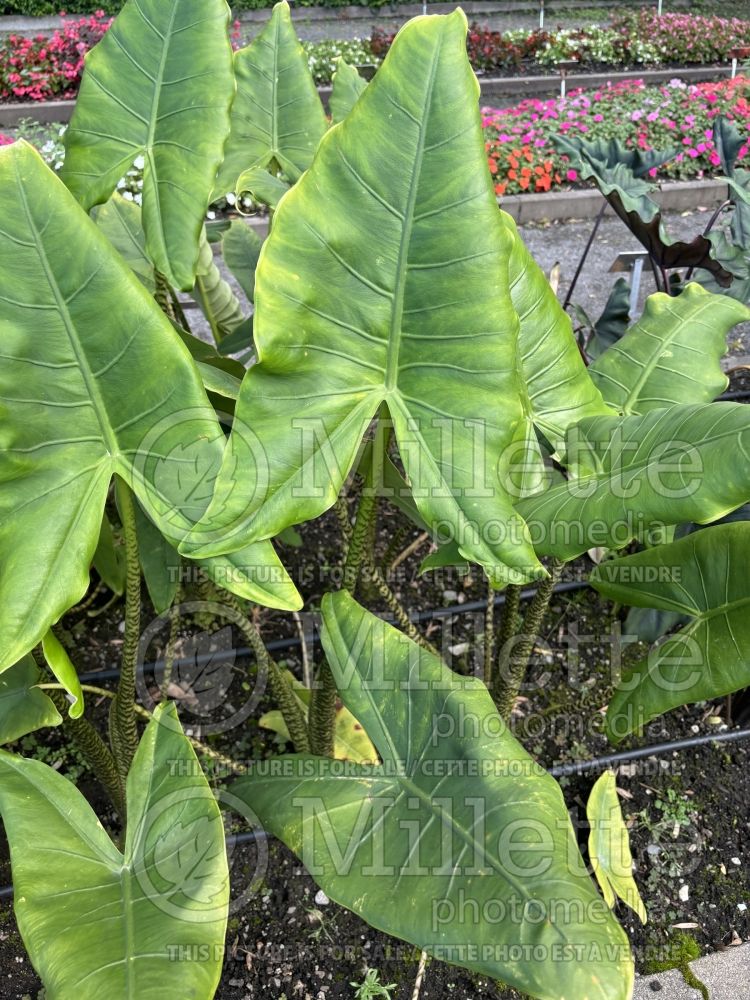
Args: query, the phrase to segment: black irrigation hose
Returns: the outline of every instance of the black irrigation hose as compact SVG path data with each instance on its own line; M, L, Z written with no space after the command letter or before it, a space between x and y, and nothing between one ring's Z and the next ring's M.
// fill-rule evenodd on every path
M729 401L750 398L750 390L741 390L737 391L729 392L723 394L717 398L717 401Z
M411 621L416 623L429 620L467 613L485 611L487 604L486 600L472 602L418 612L410 616ZM100 671L94 671L79 675L81 682L86 684L106 680L116 680L120 673L119 668L108 668ZM266 645L268 651L273 652L297 647L301 645L301 640L298 636L270 641ZM173 667L205 665L212 662L216 656L214 652L199 655L193 658L174 661ZM590 585L587 581L573 581L557 584L552 593L563 593L585 589ZM152 663L144 664L141 670L145 673L154 673L165 665L163 660L158 660ZM234 651L236 658L246 658L252 654L250 647L241 647ZM522 591L521 600L530 599L536 591L532 589ZM495 606L502 606L505 602L505 594L500 594L494 599ZM318 635L314 633L307 637L307 642L314 644L319 641ZM382 616L387 620L391 620L391 616Z
M750 738L750 729L742 729L714 734L709 734L647 746L600 757L591 760L574 762L549 768L549 773L555 778L579 774L592 770L606 769L614 764L655 756L712 743L729 742Z

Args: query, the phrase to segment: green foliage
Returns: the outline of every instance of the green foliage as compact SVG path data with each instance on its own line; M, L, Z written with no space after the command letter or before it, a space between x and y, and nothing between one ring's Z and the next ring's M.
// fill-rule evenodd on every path
M646 911L633 876L633 865L627 829L623 820L616 787L615 773L607 770L596 781L590 793L586 808L590 831L588 845L589 858L606 903L614 908L616 897L620 899L636 912L643 923L647 920Z
M648 657L629 669L612 697L607 710L607 728L613 739L619 740L672 707L726 695L750 684L750 675L742 652L750 641L745 569L750 553L750 525L746 522L716 526L690 535L671 544L663 545L602 564L592 575L592 583L601 593L623 603L680 612L689 619L688 624L652 650Z
M115 847L88 803L72 784L46 765L0 751L0 811L8 838L16 894L15 913L33 964L44 980L48 1000L63 1000L75 992L91 996L109 995L130 1000L154 1000L176 990L183 997L211 997L220 976L229 890L226 850L219 809L171 705L157 710L141 741L127 785L129 828L123 853ZM205 947L204 961L169 961L170 947Z
M521 747L499 717L487 689L478 680L453 674L434 656L341 593L324 597L322 640L343 703L362 722L380 754L381 766L348 765L344 771L329 759L301 755L285 758L285 770L272 774L264 768L232 784L232 792L249 802L267 828L301 856L329 897L343 903L386 932L408 939L429 953L451 954L454 961L544 1000L590 995L626 1000L632 990L632 971L625 936L600 899L578 856L578 847L558 786ZM497 957L519 939L515 916L488 922L482 915L495 906L510 915L514 900L547 916L536 925L535 943L546 955L586 937L593 947L580 961L508 963ZM570 902L566 920L553 915L555 899ZM349 845L345 875L336 859L342 842ZM470 946L479 946L476 960L462 957ZM428 859L441 856L442 866L428 868ZM533 820L526 809L529 801L536 803ZM595 924L582 915L596 912ZM391 905L397 892L402 905Z
M310 166L314 152L327 127L324 111L306 63L303 51L292 25L288 3L283 0L275 6L271 18L251 44L234 54L234 68L237 85L237 94L232 107L231 131L224 150L224 158L216 183L216 192L233 191L241 174L251 168L280 168L293 182Z
M588 370L568 318L508 217L497 208L461 13L417 19L402 29L370 84L339 63L330 129L284 2L256 41L231 61L224 0L129 0L115 26L89 58L62 173L78 200L25 142L0 149L0 735L31 751L37 727L61 723L80 738L121 819L124 850L116 848L76 789L38 761L0 754L0 806L11 845L19 927L51 1000L70 996L88 981L98 996L213 996L229 898L220 813L170 706L159 707L138 744L134 681L139 658L141 582L169 628L164 677L185 625L175 604L180 580L223 607L254 653L257 676L279 708L262 720L296 744L280 770L261 761L232 788L305 862L326 892L384 930L543 1000L582 996L627 1000L634 975L628 944L609 908L616 894L640 910L625 832L611 778L602 778L592 794L590 854L605 900L585 870L559 787L514 739L506 723L563 561L591 548L650 547L602 562L593 580L603 594L687 621L623 678L609 703L608 726L613 739L686 700L715 698L746 684L748 532L750 409L711 401L726 383L720 365L727 330L749 315L745 306L680 281L652 299L624 337L621 303L594 334L614 341ZM509 587L500 656L492 657L492 615L485 616L485 683L450 672L429 646L372 560L379 497L441 544L425 565L478 564L494 588ZM325 656L316 684L303 686L271 659L256 628L262 615L231 596L287 611L303 600L275 553L272 539L299 545L295 527L335 506L343 539L343 590L321 597ZM92 559L100 577L125 598L123 663L107 745L87 719L73 659L50 630L89 590ZM663 268L699 265L723 277L703 245L666 241L645 180L656 159L602 143L574 151ZM246 185L273 209L266 243L240 220L206 223L205 211L216 184L229 193ZM210 323L213 345L190 331L180 289L192 290ZM352 595L370 585L394 615L405 635L363 609ZM716 141L741 199L737 136L717 125ZM167 946L207 946L208 961L164 963ZM46 696L30 653L39 643L59 684ZM143 170L142 206L117 195L126 174ZM710 523L733 513L735 520L672 541L681 522ZM123 537L103 517L114 479ZM521 626L519 586L541 579ZM354 525L342 489L361 478ZM532 960L507 957L520 940L539 947ZM219 253L241 286L237 296L221 274ZM373 973L357 989L389 991ZM208 682L209 697L225 698L222 681ZM180 551L201 569L186 574ZM519 641L516 664L505 642Z
M105 37L89 55L76 109L65 137L66 155L62 174L65 182L87 210L108 200L124 172L139 154L144 157L143 224L150 256L158 270L180 289L192 289L197 268L200 231L229 127L229 113L234 94L231 66L231 49L227 35L229 12L223 0L129 0Z

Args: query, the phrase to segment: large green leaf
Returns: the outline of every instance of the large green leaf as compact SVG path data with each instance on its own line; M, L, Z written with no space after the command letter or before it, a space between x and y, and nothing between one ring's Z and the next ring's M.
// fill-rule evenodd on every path
M629 605L653 607L686 615L691 619L685 627L650 650L649 656L626 672L608 705L607 724L611 739L617 740L645 725L649 720L679 705L717 698L750 685L750 592L746 572L750 557L750 523L743 522L720 525L693 533L673 543L648 549L627 557L603 563L592 573L591 582L601 594Z
M643 924L647 922L646 910L634 879L628 831L624 823L617 793L615 774L611 771L605 771L594 784L587 802L586 811L590 829L588 844L589 858L595 875L608 905L613 908L617 896L637 913Z
M588 373L575 340L570 320L552 291L544 274L528 252L511 217L502 212L503 221L513 240L509 264L511 297L520 321L519 348L519 364L527 419L543 434L556 450L563 448L565 435L571 425L586 417L612 413Z
M111 997L120 1000L161 1000L165 997L211 1000L221 971L229 895L229 880L223 827L219 809L172 705L159 706L141 741L127 781L128 826L124 854L115 847L85 799L70 781L43 763L0 752L0 811L9 841L19 929L33 963L44 982L47 1000Z
M0 675L0 744L9 743L27 734L46 727L60 725L63 720L53 703L46 693L35 686L41 681L41 673L32 655L28 655Z
M584 870L559 786L522 748L499 717L488 692L479 680L454 674L438 659L366 611L343 592L323 598L323 644L344 705L361 721L383 760L381 766L362 766L302 755L284 757L232 784L232 792L249 803L264 825L300 856L326 893L383 931L405 939L431 954L503 981L526 994L546 1000L617 999L631 996L633 971L627 941Z
M292 25L288 2L284 0L275 6L270 20L249 46L235 53L234 65L237 82L237 95L232 112L230 136L226 144L224 160L216 184L217 193L233 192L240 174L252 167L266 167L275 162L293 182L310 166L317 146L327 127L324 111L308 66L306 57Z
M643 314L635 325L593 363L589 370L608 403L625 413L642 413L679 403L709 402L726 389L728 381L719 363L727 350L726 337L733 326L750 318L750 310L727 296L712 294L691 282L678 297L657 293L648 297Z
M223 254L226 265L240 285L250 302L254 302L255 288L255 274L263 242L260 236L242 219L233 220L227 233L223 236L222 245Z
M142 225L140 207L132 201L127 200L116 192L109 201L93 210L92 214L97 224L114 248L121 254L144 285L152 294L155 289L154 267L146 252L146 237Z
M426 522L452 532L466 557L481 564L496 585L529 580L543 573L504 486L509 447L525 431L516 365L518 321L510 296L507 262L512 243L498 210L487 166L477 101L478 85L465 53L466 19L459 10L450 16L418 18L403 28L378 73L346 120L324 137L312 167L281 202L256 275L255 339L260 361L246 375L213 508L185 545L200 553L225 551L239 540L270 538L291 524L314 518L332 505L359 449L364 431L385 401L417 504Z
M110 480L116 473L132 486L151 518L175 546L207 507L225 438L185 346L142 285L31 146L18 142L0 151L0 299L3 313L0 334L0 670L18 661L88 589L90 564L97 544ZM298 607L298 596L268 542L206 567L225 576L227 586L257 600Z
M65 135L66 154L62 171L64 181L87 210L108 200L120 179L139 155L144 157L143 220L149 255L157 268L177 287L189 291L193 286L202 224L230 125L229 115L235 89L228 32L229 10L224 0L128 0L107 34L86 57L86 66L72 121Z
M750 410L738 402L697 405L678 405L640 415L586 419L569 432L568 455L575 455L579 469L588 469L576 478L551 488L543 495L522 500L518 508L530 526L538 552L569 560L593 547L621 548L653 527L691 521L704 523L717 519L750 499Z
M344 120L367 85L367 81L362 77L355 67L348 64L343 57L339 57L336 62L336 67L332 80L332 90L329 103L332 120L334 124Z

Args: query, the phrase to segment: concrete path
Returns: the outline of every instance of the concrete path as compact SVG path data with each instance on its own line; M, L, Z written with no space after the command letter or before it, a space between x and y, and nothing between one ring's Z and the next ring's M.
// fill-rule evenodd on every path
M708 988L711 1000L750 1000L750 943L706 956L691 963L691 967L695 974ZM701 1000L700 992L688 986L677 969L665 973L637 978L633 1000Z

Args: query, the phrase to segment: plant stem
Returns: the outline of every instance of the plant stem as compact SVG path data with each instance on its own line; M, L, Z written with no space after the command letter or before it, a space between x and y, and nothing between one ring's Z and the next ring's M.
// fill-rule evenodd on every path
M531 601L522 625L522 631L513 635L505 642L501 653L499 670L493 693L494 699L499 713L506 723L510 721L512 712L527 670L529 659L543 619L549 605L553 590L560 577L563 563L554 561L550 568L549 576L539 584ZM506 615L511 611L506 605Z
M126 589L125 626L121 671L116 695L111 707L110 718L110 741L121 780L124 785L138 745L135 705L136 697L136 677L140 636L141 592L141 576L138 550L133 496L127 484L118 477L116 481L116 492L125 543Z
M368 576L378 594L388 606L398 623L410 639L435 656L441 656L437 650L417 629L384 578L379 568L375 566L370 557L366 556L363 560L362 569Z
M336 507L346 547L343 570L342 589L354 595L360 576L366 551L368 549L376 513L377 486L381 482L383 465L388 439L388 430L382 427L385 408L381 407L377 419L372 447L372 459L370 468L367 472L360 497L354 527L347 530L348 518L345 503ZM337 689L328 663L324 659L318 672L317 685L312 693L309 715L309 726L310 740L313 753L323 756L333 756Z
M484 682L488 689L491 689L492 683L492 674L493 670L495 629L494 616L494 611L495 605L494 600L495 594L491 583L488 578L487 583L487 604L485 612L484 629L484 659L483 674Z
M177 319L173 306L171 294L172 290L170 285L165 276L160 272L155 270L154 274L155 282L154 298L164 314L175 323Z
M235 596L223 590L219 592L221 599L234 611L234 623L240 630L252 649L256 659L258 670L266 673L271 694L281 712L297 752L309 752L310 748L306 721L287 678L268 652L256 626L245 614Z
M64 725L109 797L123 824L126 819L126 809L124 787L114 757L104 741L89 721L84 718L73 719L68 716L69 706L62 685L42 684L38 688L48 691L50 698L64 720ZM84 686L82 690L90 690ZM107 692L108 696L112 697L111 693Z
M389 571L392 572L407 559L426 543L430 540L430 534L427 532L423 532L412 542L401 551L393 560L390 564Z
M186 738L195 749L233 771L237 770L236 762L193 737L185 734ZM112 691L91 685L82 685L82 690L86 693L93 694L113 700L116 696ZM36 686L42 690L63 694L64 690L63 686L59 684L41 684ZM134 705L134 712L148 722L152 719L154 715L140 705ZM114 767L114 759L106 745L93 729L95 735L106 752L112 759ZM53 694L49 695L63 714L61 708ZM62 697L61 703L67 709L67 701ZM73 722L80 722L85 720L69 720ZM90 723L85 724L91 728ZM100 777L97 770L97 777Z
M178 585L169 613L170 617L170 631L164 657L164 671L160 691L163 700L167 698L175 661L175 649L180 618L179 607L181 600L181 585Z

